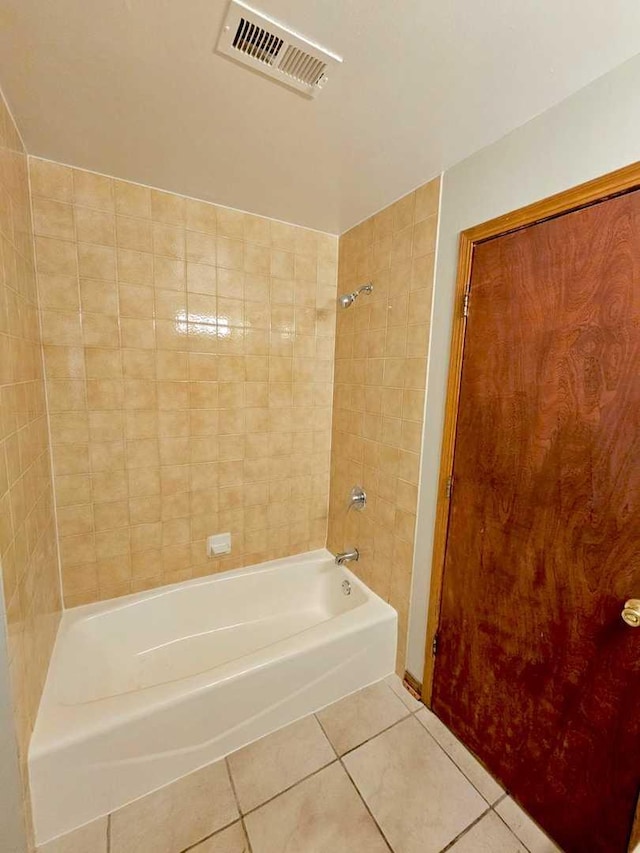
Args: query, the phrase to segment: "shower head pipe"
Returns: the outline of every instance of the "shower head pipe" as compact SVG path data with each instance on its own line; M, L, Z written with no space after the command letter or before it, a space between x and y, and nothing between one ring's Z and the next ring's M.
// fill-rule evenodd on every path
M357 298L362 293L371 293L373 290L373 284L369 282L349 293L341 295L337 300L342 308L348 308Z

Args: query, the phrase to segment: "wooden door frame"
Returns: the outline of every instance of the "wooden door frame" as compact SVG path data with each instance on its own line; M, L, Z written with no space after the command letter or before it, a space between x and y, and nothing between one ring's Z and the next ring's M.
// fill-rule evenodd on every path
M628 853L633 853L636 851L640 850L640 795L639 795L636 808L628 849Z
M479 243L590 205L621 194L640 188L640 161L608 174L463 231L460 235L455 300L456 309L453 323L448 380L445 404L445 415L440 463L432 561L425 650L425 664L422 686L422 701L431 707L435 666L434 641L439 627L450 504L448 484L452 476L466 326L464 306L471 278L474 247ZM640 809L636 816L636 825L640 834Z

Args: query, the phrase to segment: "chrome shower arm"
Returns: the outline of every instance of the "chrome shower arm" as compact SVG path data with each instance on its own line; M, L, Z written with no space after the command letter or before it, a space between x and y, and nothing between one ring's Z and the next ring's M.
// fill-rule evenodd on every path
M373 292L373 284L369 282L349 293L344 294L338 297L338 302L342 308L348 308L358 297L362 293L367 293L369 294Z

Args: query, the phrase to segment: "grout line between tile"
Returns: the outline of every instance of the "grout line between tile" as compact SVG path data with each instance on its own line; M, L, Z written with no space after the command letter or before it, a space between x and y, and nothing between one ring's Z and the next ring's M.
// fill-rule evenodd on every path
M258 805L241 814L243 818L251 814L297 786L303 782L311 778L340 760L336 758L325 764L311 773L301 778L297 781Z
M474 827L488 814L493 810L489 806L480 816L473 821L461 832L446 845L439 853L444 853L449 850L463 837Z
M107 845L106 850L107 848L107 853L111 853L111 813L107 815L107 830L106 835Z
M65 610L62 565L58 520L58 506L56 494L56 478L54 466L54 458L49 397L49 385L46 366L44 338L43 333L43 310L41 302L40 276L38 267L34 213L34 195L32 190L31 171L29 157L25 147L27 185L29 200L29 214L31 221L31 241L33 257L33 269L39 338L40 359L42 371L42 388L44 400L44 416L46 420L46 425L49 455L49 468L51 480L51 495L53 520L55 527L55 544L57 561L60 610L61 614ZM74 241L76 235L75 216L75 211L73 215ZM77 278L78 296L79 294L79 272ZM76 268L77 266L77 243L76 245Z
M341 758L339 762L347 775L357 794L381 835L384 841L387 845L391 853L394 853L394 850L382 829L361 793L356 783L350 774L348 769L343 762Z
M533 825L555 849L562 853L562 852L552 837L548 835L544 828L529 814L527 810L514 799L513 801L524 813L528 819ZM530 850L515 828L510 825L496 810L495 813L507 827L518 839L527 852ZM510 794L506 793L502 799L494 805L493 809Z
M218 829L214 832L200 839L193 844L188 847L183 849L180 853L188 853L193 850L199 845L211 839L220 834L224 831L238 822L241 822L241 817L235 820ZM245 832L246 835L246 829Z
M339 759L340 757L337 752L318 716L317 712L313 714L323 734L330 746L333 751L334 755Z
M508 830L517 838L519 842L527 853L530 853L529 849L520 837L513 827L511 827L501 815L496 811L495 807L491 809L494 813Z
M238 795L233 777L230 763L227 756L223 758L229 779L231 788L233 793L234 799L238 813L241 818L243 813L240 804Z
M176 190L172 190L145 183L128 178L121 177L81 166L76 165L29 153L25 145L15 119L14 124L18 130L18 134L23 142L24 152L30 158L48 162L86 173L95 174L108 179L145 187L169 195L181 197L189 200L217 206L239 213L266 219L271 219L279 224L287 225L304 229L316 233L333 237L337 240L344 232L335 233L291 222L235 207L208 199L198 197L182 193ZM10 113L9 105L4 97L5 102ZM418 189L415 188L406 195Z
M232 791L238 812L238 817L216 830L212 833L198 840L193 844L188 847L183 849L180 853L185 853L192 850L205 841L216 836L237 822L242 820L242 816L240 809L236 791L231 774L229 765L226 756L220 761L224 761L230 782Z
M371 741L380 735L388 731L395 726L403 722L413 715L407 708L407 711L406 715L397 720L393 723L380 730L380 731L353 747L345 751L342 755L337 755L340 760ZM322 728L322 725L318 719L318 721ZM337 753L334 746L334 751Z
M321 721L318 716L318 712L313 714L323 734L330 745L337 759L340 759L336 749L330 739Z
M244 818L244 816L241 817L241 822L245 836L248 847L247 853L252 853L252 848L251 841L249 835Z
M183 849L180 853L187 853L195 848L199 845L208 840L218 835L236 823L242 821L240 816L221 827L216 830L212 833L200 839L193 844L188 847Z
M469 754L473 758L474 758L491 778L502 790L502 794L497 798L495 802L489 804L490 808L495 808L508 794L502 787L501 783L496 780L494 775L486 768L466 746L449 728L445 726L447 730L456 740ZM479 794L488 802L485 797L456 761L452 755L446 750L429 730L419 721L418 721L437 744L445 753ZM427 708L427 711L433 715L432 709ZM414 716L418 714L422 709L417 710L419 711L414 712Z
M482 798L488 805L491 809L507 795L503 790L503 793L495 803L489 802L486 797L473 782L454 758L425 726L422 726L431 738L440 749L449 759L464 777L465 779ZM486 771L493 781L500 785L490 772ZM471 752L468 750L470 756L477 761ZM467 749L461 741L459 741L464 748ZM451 731L448 728L447 731Z

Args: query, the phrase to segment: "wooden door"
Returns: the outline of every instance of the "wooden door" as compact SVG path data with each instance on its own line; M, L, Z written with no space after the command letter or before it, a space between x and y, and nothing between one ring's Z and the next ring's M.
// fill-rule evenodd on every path
M468 745L520 803L566 851L626 852L640 785L640 630L626 626L620 616L625 599L640 598L640 192L634 191L476 245L473 253L469 315L465 339L432 705L438 716Z

